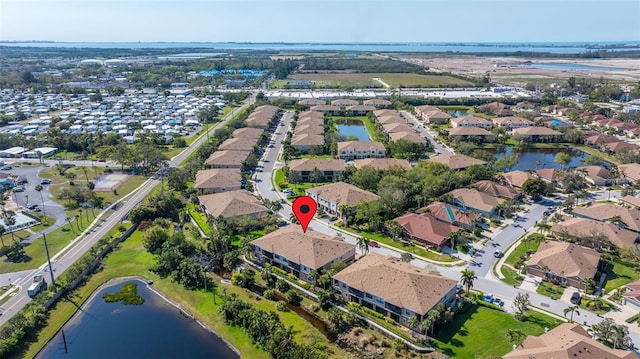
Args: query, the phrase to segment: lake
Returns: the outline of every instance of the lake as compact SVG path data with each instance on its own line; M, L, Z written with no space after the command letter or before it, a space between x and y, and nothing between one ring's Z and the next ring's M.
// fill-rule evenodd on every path
M200 358L235 359L241 357L221 339L201 326L194 320L181 315L178 309L147 288L144 282L137 280L132 280L102 288L63 328L68 346L68 354L65 354L62 336L60 332L51 340L36 358ZM120 302L108 303L102 298L102 293L115 293L127 283L137 283L137 294L145 299L143 305L125 305Z
M574 71L624 71L628 69L620 68L599 66L585 65L580 64L564 63L533 63L520 65L518 67L530 68L547 69L565 70Z
M360 121L350 121L346 123L337 124L337 129L339 134L346 137L351 136L355 136L361 141L371 141L368 132L365 127Z
M566 167L573 167L582 166L581 160L582 160L589 156L587 153L577 150L568 148L518 148L506 147L508 148L494 149L482 149L493 154L498 158L510 154L514 151L519 154L519 163L513 168L509 169L509 171L518 170L533 170L547 168L561 169L562 166L554 161L556 155L561 152L567 153L572 156L572 160Z
M457 110L453 111L446 111L446 113L456 118L470 117L474 116L464 111L466 110Z

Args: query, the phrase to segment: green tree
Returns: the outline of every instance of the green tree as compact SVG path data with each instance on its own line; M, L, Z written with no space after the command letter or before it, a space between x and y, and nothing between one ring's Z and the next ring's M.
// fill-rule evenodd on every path
M519 160L519 155L513 151L512 153L503 156L495 160L492 165L495 170L502 172L506 171L514 167L518 164Z
M570 306L564 309L563 311L565 318L567 315L567 313L570 313L570 323L574 322L573 321L573 316L575 312L578 315L580 315L579 308L578 304L573 306Z
M572 158L570 154L565 152L560 152L555 156L554 161L555 162L561 165L562 167L563 168L571 162Z
M357 238L357 244L356 246L362 251L364 255L368 254L369 250L370 239L363 236L361 236Z
M525 181L522 186L522 190L524 194L530 196L535 199L545 194L547 190L547 186L544 180L537 178L532 178Z
M150 253L155 254L159 254L162 249L164 243L169 240L169 234L163 229L157 226L153 226L147 230L144 234L143 239L143 243L146 250Z
M360 188L368 191L375 192L377 188L380 177L379 172L371 166L365 166L354 172L349 179L350 183Z
M515 298L514 297L513 305L515 312L515 318L523 322L526 318L526 313L530 304L529 293L523 293L519 292Z
M183 168L177 167L172 169L169 173L167 177L167 182L173 189L177 191L181 191L185 189L186 185L190 178L189 172Z
M522 341L526 335L525 334L522 330L518 329L509 329L506 333L505 335L509 341L512 345L519 345Z
M43 186L39 184L35 186L35 190L40 194L42 206L43 216L46 216L46 214L44 202L43 196L41 191L43 190Z
M412 337L413 337L415 333L415 329L418 327L419 323L418 319L416 315L412 315L412 316L408 318L406 323L408 328L412 331L411 332Z
M466 287L467 291L467 295L469 295L470 291L470 290L473 286L473 283L476 278L477 280L477 277L474 271L467 269L466 269L461 272L461 283Z

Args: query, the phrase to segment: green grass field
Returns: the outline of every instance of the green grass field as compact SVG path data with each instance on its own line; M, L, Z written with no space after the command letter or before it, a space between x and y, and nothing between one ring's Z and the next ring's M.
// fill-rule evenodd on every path
M564 287L545 281L541 281L536 290L537 293L547 296L553 299L559 299L562 295L565 289Z
M606 269L607 279L604 286L604 292L607 293L612 290L616 288L636 280L640 278L640 271L635 271L632 267L616 261L607 261L607 265Z
M527 322L518 322L512 315L502 312L483 307L476 306L458 316L454 317L453 321L436 333L433 345L439 351L453 358L472 358L499 357L511 351L511 344L505 335L509 329L520 329L527 335L538 335L543 333L545 327L552 329L562 322L546 315L536 312L529 312Z
M51 256L57 254L91 223L95 218L90 210L82 213L82 218L75 219L74 215L69 215L73 220L71 223L73 230L70 229L69 224L64 225L46 235L49 252ZM13 272L36 268L46 262L46 254L43 239L36 239L29 244L24 248L26 255L31 260L15 263L6 261L5 256L0 261L0 274ZM19 234L23 239L32 234L22 230ZM5 242L10 243L11 235L4 235ZM81 212L75 211L70 211L67 213L73 213L78 214ZM95 212L96 216L100 211L96 210ZM80 230L77 229L80 223Z
M201 320L240 351L242 357L249 358L267 359L269 356L262 350L255 348L248 336L239 328L226 326L217 310L222 301L223 289L228 293L237 293L241 299L250 302L260 308L266 310L276 311L285 325L293 325L295 340L307 343L323 343L328 345L327 353L333 358L343 358L346 354L334 346L329 345L327 339L308 322L293 312L278 312L274 302L266 300L256 300L255 294L247 290L220 282L221 278L214 275L211 276L217 287L215 304L213 294L204 290L192 291L188 290L168 279L161 278L149 270L155 261L154 257L145 250L142 243L143 232L135 232L130 238L121 244L118 250L110 254L105 260L102 270L95 274L81 287L76 290L71 297L75 304L80 305L102 284L111 279L126 276L142 276L154 281L154 287L167 295ZM69 301L62 300L55 305L48 320L48 325L41 331L24 356L33 357L76 311L76 306Z

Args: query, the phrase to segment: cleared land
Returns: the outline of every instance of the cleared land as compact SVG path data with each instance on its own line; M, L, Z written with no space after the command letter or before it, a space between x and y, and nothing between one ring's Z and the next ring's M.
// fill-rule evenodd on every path
M396 88L401 86L406 88L417 87L469 86L474 86L471 82L449 76L415 74L413 73L309 73L304 74L295 74L289 77L295 80L307 80L315 82L315 87L349 87L372 88L382 88L383 84L373 79L378 78L392 87ZM275 86L284 86L285 81L280 81Z
M518 84L533 83L542 85L557 82L570 77L596 79L602 78L614 81L629 82L637 82L640 78L640 59L573 59L563 60L552 58L534 58L497 57L455 56L411 55L402 55L401 60L420 65L426 66L433 71L449 72L472 77L480 77L488 72L493 79L501 82ZM561 67L551 68L545 68L523 67L523 65L535 66L537 64L553 64ZM561 66L573 64L591 66L583 69L573 69ZM609 67L614 69L607 71L599 68L602 67Z

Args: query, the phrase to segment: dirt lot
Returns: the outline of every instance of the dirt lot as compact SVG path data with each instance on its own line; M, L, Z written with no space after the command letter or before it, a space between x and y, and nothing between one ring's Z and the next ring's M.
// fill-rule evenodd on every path
M335 87L344 86L366 88L379 88L383 87L383 83L395 88L401 86L406 88L421 87L463 86L472 86L472 83L451 76L429 75L425 75L409 73L307 73L303 74L297 74L290 76L293 79L302 79L316 82L316 87ZM379 78L382 82L375 80Z
M637 83L640 79L640 59L571 59L567 60L536 58L488 57L463 56L441 57L423 56L415 55L415 56L401 58L406 61L427 66L432 70L450 72L468 76L481 76L488 72L494 81L500 79L507 83L511 82L520 84L528 82L541 83L548 83L571 77L582 78L601 78L622 82ZM588 68L583 69L551 68L540 68L522 67L523 65L532 66L538 64L555 64L551 66L574 65L581 65L593 67L599 67L618 68L614 70L608 70Z

